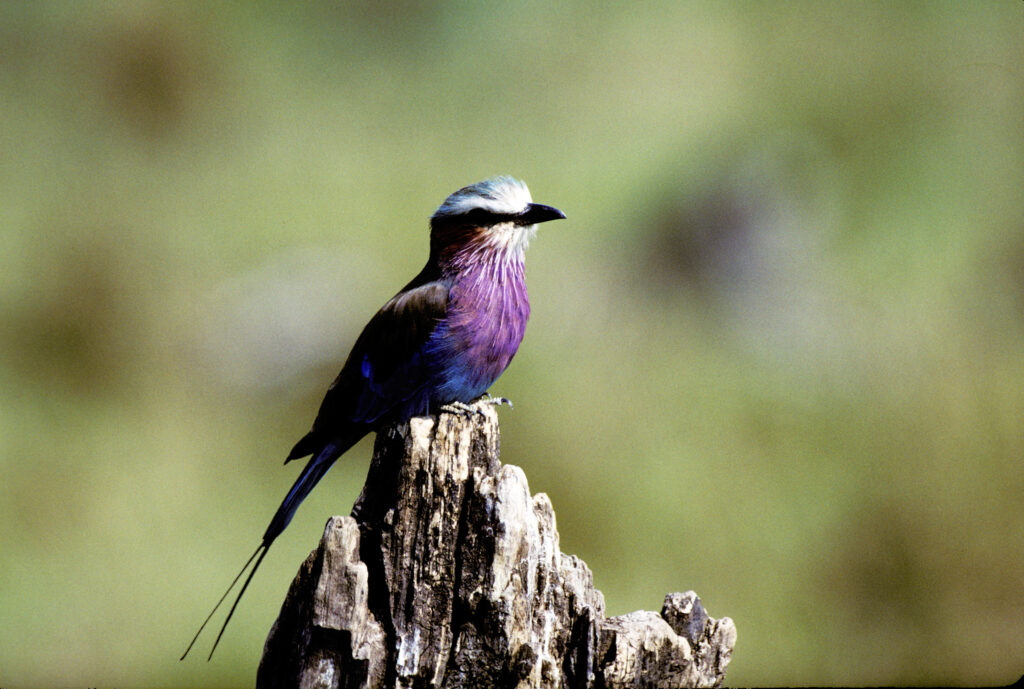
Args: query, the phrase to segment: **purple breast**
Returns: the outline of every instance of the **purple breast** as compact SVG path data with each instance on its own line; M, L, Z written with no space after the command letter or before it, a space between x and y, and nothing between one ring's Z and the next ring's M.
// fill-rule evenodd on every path
M483 393L506 368L516 352L522 340L530 311L523 260L509 260L506 255L494 260L481 261L460 271L453 282L449 298L447 342L450 356L448 370L448 392L456 398L475 397Z

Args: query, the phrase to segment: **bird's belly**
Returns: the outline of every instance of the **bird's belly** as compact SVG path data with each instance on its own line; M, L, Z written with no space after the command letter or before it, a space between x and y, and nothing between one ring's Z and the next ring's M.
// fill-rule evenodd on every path
M438 347L432 348L436 363L432 368L440 374L433 385L436 396L433 402L440 404L456 401L468 402L486 392L508 366L516 352L523 337L529 307L510 308L507 304L503 310L499 303L495 309L484 309L474 314L449 314L449 320L435 333Z
M453 401L468 402L487 391L509 364L521 339L521 333L496 333L484 327L476 332L448 328L444 338L444 346L437 350L435 371L439 374L435 383L435 403L442 404Z

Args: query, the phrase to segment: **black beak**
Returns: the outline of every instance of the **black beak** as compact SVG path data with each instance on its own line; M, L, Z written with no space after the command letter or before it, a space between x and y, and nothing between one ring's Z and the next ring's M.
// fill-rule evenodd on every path
M526 226L559 219L565 219L566 215L562 211L547 205L530 203L526 210L517 216L515 220L516 224Z

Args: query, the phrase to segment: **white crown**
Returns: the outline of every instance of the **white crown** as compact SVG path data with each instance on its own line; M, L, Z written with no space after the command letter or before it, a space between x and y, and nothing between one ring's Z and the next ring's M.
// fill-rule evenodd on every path
M532 201L530 193L525 183L510 176L497 176L463 188L451 194L433 215L433 217L459 215L476 209L480 209L500 215L514 215L524 212Z

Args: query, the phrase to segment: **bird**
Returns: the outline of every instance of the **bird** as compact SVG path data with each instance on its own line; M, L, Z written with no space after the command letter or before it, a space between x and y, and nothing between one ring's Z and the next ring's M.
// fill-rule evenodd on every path
M310 457L268 525L259 544L199 628L180 659L184 661L207 624L248 569L248 573L216 637L207 660L211 659L242 597L274 541L286 529L298 507L338 458L367 434L414 417L446 411L469 413L468 403L485 394L510 363L522 340L530 311L524 268L524 253L540 223L567 218L563 212L551 206L534 203L526 183L505 174L466 186L449 195L431 216L429 255L425 267L372 317L358 336L339 374L329 386L310 430L295 445L284 462ZM503 398L488 398L494 403L508 402Z

